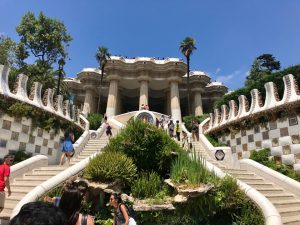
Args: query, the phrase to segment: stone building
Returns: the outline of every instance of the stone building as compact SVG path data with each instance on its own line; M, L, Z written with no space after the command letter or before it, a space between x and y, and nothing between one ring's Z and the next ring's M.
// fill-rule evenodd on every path
M100 101L99 113L106 113L108 117L132 111L138 110L142 104L149 106L150 110L169 115L176 119L181 120L181 116L188 115L187 104L186 65L181 59L175 58L168 58L162 59L141 57L135 58L127 58L116 56L111 56L106 65L102 86L100 88L100 70L93 68L86 68L79 72L76 78L64 80L68 83L70 92L74 97L74 104L81 105L83 113L96 112L98 109L98 105ZM212 111L214 102L227 92L227 88L222 83L216 82L210 82L210 78L206 73L198 71L192 71L190 74L190 100L193 114L198 115ZM99 102L99 95L101 97Z

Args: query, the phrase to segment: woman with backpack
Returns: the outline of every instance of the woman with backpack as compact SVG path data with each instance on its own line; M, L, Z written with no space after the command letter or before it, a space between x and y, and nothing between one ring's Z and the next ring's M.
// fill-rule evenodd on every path
M136 222L133 217L130 216L129 213L127 206L123 203L122 199L120 194L112 193L109 200L110 201L110 205L114 208L114 216L113 225L136 225Z
M64 135L64 139L62 147L62 153L63 153L60 160L60 165L63 165L65 157L67 157L68 163L69 164L70 164L70 160L73 156L75 152L73 147L74 139L74 134L68 129L67 129Z

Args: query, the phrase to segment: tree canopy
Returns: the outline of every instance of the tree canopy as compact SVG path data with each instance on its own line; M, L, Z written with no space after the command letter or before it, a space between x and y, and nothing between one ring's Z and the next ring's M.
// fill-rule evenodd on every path
M24 45L26 51L28 51L36 57L39 62L50 65L56 62L61 58L66 58L67 54L66 49L69 45L69 42L73 39L67 32L65 25L61 21L47 17L41 12L37 18L35 16L32 12L27 12L23 17L19 25L16 29L17 32L21 38L20 43Z

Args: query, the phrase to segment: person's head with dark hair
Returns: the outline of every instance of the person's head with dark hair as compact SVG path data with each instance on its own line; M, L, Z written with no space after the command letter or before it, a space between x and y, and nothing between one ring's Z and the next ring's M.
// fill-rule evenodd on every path
M118 205L123 203L123 201L121 197L121 194L117 193L112 193L109 200L110 200L110 205L116 208L117 206L118 208Z
M14 160L15 156L11 154L6 154L8 155L5 155L3 159L3 163L4 163L8 165L12 165L12 164Z
M73 188L69 189L66 189L63 193L60 202L59 207L65 214L67 218L67 223L68 225L72 225L76 224L77 221L79 216L79 212L81 207L81 202L83 198L82 194L80 192L77 188Z
M64 136L64 138L70 137L69 136L71 132L69 128L68 127L65 131Z
M24 205L23 205L20 211L9 223L9 225L67 225L66 223L66 219L65 215L62 211L62 210L55 206L51 204L43 202L31 202Z

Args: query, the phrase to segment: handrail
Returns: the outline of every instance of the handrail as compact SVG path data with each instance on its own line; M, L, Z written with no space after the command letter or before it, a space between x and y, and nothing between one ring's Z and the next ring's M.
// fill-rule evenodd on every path
M242 159L240 160L239 160L241 168L247 168L249 167L259 174L263 176L267 176L271 178L273 182L285 187L287 189L294 194L298 196L300 196L300 183L286 176L255 161L250 159Z
M15 207L13 210L10 218L12 219L15 215L17 215L23 205L29 202L35 201L37 199L44 194L52 189L65 181L72 176L76 175L86 167L90 160L98 154L98 153L99 152L95 153L91 156L81 161L61 172L55 176L44 182L36 187L28 193L26 195Z
M18 163L12 166L11 165L11 170L10 179L13 179L37 167L44 166L48 165L48 157L43 155L36 155Z
M265 220L265 224L268 225L282 225L282 222L281 217L279 213L272 203L263 195L259 192L250 186L243 182L238 180L237 183L239 187L251 200L255 202L257 206L261 209ZM223 172L223 171L209 162L205 160L205 165L208 170L214 173L220 178L224 178L227 174ZM228 174L230 177L231 175Z

